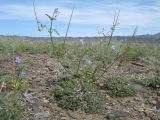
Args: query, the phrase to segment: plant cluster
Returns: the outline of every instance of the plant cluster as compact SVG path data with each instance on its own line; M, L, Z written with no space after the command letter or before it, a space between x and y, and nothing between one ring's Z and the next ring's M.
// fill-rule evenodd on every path
M68 79L63 81L62 81L55 87L54 87L53 91L54 95L58 102L58 105L63 108L68 109L75 110L80 108L85 110L88 113L94 113L101 112L103 109L104 100L100 93L95 85L88 81L84 80L75 79L71 80L72 79Z
M18 120L20 117L21 113L23 110L23 106L20 96L21 98L21 91L26 90L26 89L28 86L28 81L24 74L24 69L27 63L28 64L33 64L33 62L30 58L22 59L22 57L18 56L16 56L15 63L15 71L11 74L12 73L7 73L3 75L0 76L0 83L1 87L0 92L0 119L3 120Z
M23 109L22 104L19 104L22 102L18 101L17 100L16 95L13 95L8 98L4 98L6 97L4 95L0 93L0 119L3 120L18 120L20 117L21 113Z
M120 97L134 96L136 95L136 91L134 87L131 85L130 85L128 81L122 77L113 77L109 79L106 81L105 87L109 92L110 95Z
M90 44L81 39L79 44L75 44L70 47L65 47L65 51L63 55L58 58L58 59L65 68L67 73L67 74L71 75L71 78L63 81L57 84L53 91L55 97L60 107L67 109L75 110L80 108L85 110L86 112L90 113L94 113L99 112L102 110L103 106L103 98L98 89L94 83L98 80L102 79L103 77L110 67L118 61L120 57L124 55L128 50L128 45L125 49L119 42L118 44L112 39L115 29L118 24L119 10L118 13L115 13L113 25L112 25L109 37L109 39L107 39L107 35L106 35L103 30L102 34L104 35L104 40L97 42L93 45ZM112 95L124 97L127 96L132 96L136 94L136 92L132 86L128 85L128 83L122 79L116 79L118 80L112 79L111 82L107 82L107 88L112 94ZM133 36L135 35L135 29Z
M155 88L160 88L160 69L156 69L158 70L153 74L152 72L152 74L148 74L147 76L143 78L142 82L143 82L145 86L151 87L157 89Z

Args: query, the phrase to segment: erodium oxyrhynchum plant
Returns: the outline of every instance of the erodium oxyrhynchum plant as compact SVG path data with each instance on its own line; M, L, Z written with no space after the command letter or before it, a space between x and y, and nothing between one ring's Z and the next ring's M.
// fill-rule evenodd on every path
M40 32L44 29L46 29L49 34L52 45L52 48L54 48L53 39L53 33L57 33L55 34L59 35L59 31L58 33L57 29L53 28L53 22L56 21L57 17L58 17L60 12L59 13L58 8L55 8L53 14L52 15L46 14L45 14L48 18L50 22L50 26L49 27L41 22L39 20L37 16L37 15L34 2L33 3L34 11L37 24L38 30Z

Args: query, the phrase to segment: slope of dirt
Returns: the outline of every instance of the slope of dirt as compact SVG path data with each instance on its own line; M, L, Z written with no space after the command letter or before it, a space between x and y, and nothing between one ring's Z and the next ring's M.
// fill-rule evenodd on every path
M145 87L139 84L135 83L136 88L139 92L135 97L123 98L115 98L110 96L106 94L106 100L107 102L105 106L105 111L101 114L87 114L80 110L74 111L64 110L58 107L54 98L51 93L52 89L57 81L61 79L64 75L65 71L63 67L57 60L46 55L34 54L29 54L27 53L22 55L22 58L29 57L36 62L27 66L24 71L26 76L29 80L29 87L23 94L22 92L25 109L20 120L160 120L160 91L158 88L157 90ZM124 74L128 74L132 72L136 73L137 71L141 74L146 73L146 68L141 69L138 67L134 66L130 62L130 67L124 70L120 66L119 68L113 67L110 71L107 76L113 74L117 71L119 73ZM13 70L12 62L6 61L5 63L0 65L0 75L6 72Z

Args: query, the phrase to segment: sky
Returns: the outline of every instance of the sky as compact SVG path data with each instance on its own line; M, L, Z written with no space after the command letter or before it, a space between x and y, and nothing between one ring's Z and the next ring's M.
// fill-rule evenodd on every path
M160 32L160 0L35 0L36 9L38 18L43 24L49 25L49 20L45 14L45 13L52 14L55 8L58 8L60 13L53 25L54 28L57 29L60 34L60 37L64 36L66 31L71 12L73 7L75 7L75 9L69 31L68 36L76 37L91 36L99 36L98 31L102 31L103 27L106 33L110 30L113 20L115 11L120 9L119 24L116 29L114 35L131 35L133 32L135 27L138 26L137 34L155 34ZM36 23L32 4L33 0L0 0L0 35L9 35L32 36L36 36L45 37L49 36L46 30L42 31L43 32L38 32ZM53 36L58 37L54 33Z

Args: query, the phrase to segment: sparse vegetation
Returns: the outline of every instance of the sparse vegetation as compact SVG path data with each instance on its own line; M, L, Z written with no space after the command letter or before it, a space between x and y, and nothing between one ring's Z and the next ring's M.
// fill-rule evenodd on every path
M156 89L156 88L160 88L160 70L157 70L154 75L152 72L152 74L148 74L147 76L142 79L142 82L146 85L144 86L148 86Z
M13 95L9 97L11 98L5 98L5 97L4 95L0 93L0 116L1 120L17 120L21 117L20 116L23 109L22 105L20 103L22 102L18 101L17 100L17 96L13 94Z
M103 110L104 100L97 88L96 86L88 81L84 80L75 79L71 80L70 79L68 80L62 81L58 84L56 86L53 90L54 95L56 98L58 102L58 105L63 108L68 109L75 110L80 108L85 110L88 113L95 113L99 112Z
M135 86L133 86L128 83L130 82L125 79L126 78L120 77L114 77L112 78L107 80L106 84L105 86L107 90L108 90L110 95L119 97L123 97L134 96L136 95L136 91L134 87Z
M58 103L59 106L63 108L68 109L75 110L79 108L84 109L88 113L97 113L103 110L104 100L101 95L101 94L98 90L96 86L88 81L75 79L76 80L68 80L62 81L55 87L53 91L54 95L59 102Z
M103 90L111 95L109 96L120 97L135 96L138 91L136 91L133 85L128 84L129 79L138 80L142 82L146 86L150 86L157 89L159 85L159 71L154 68L158 68L159 54L158 55L160 46L156 45L154 50L154 45L147 44L149 45L140 44L142 45L131 44L127 47L128 44L119 42L112 40L109 46L107 46L108 41L106 40L99 42L94 42L94 46L89 42L87 42L83 45L77 42L69 41L65 43L65 48L66 52L62 55L57 55L57 51L63 46L63 42L54 41L55 49L54 47L55 53L53 53L52 49L49 44L49 41L36 41L24 40L20 42L16 42L11 40L0 40L3 46L3 50L0 55L5 57L0 57L1 64L5 61L13 61L13 57L15 59L16 54L41 54L48 54L48 56L56 58L63 66L67 72L65 74L69 76L64 80L58 82L53 85L53 95L57 102L58 106L66 110L71 110L76 111L80 109L85 111L87 113L100 113L104 110L104 106L107 101L105 98L105 93L101 94L101 82L105 82L104 88ZM2 93L5 94L12 90L18 94L21 91L25 91L25 90L29 84L27 79L19 76L22 71L29 66L34 66L37 61L30 57L23 57L21 63L16 66L16 69L13 68L12 74L2 74L1 77L0 88L5 80L6 87L3 87ZM138 61L142 60L148 67L151 73L144 73L143 77L139 77L140 73L133 78L129 78L124 76L118 77L114 77L114 76L107 78L106 75L110 70L111 67L119 62L119 57L125 59L122 61L126 68L128 68L128 61ZM11 107L9 111L12 111L13 108L13 112L2 113L9 117L4 117L4 120L14 116L15 116L17 120L20 114L19 108L15 107L14 103L17 99L13 99L12 103L13 107ZM15 78L16 74L14 74L14 70L18 71L19 80ZM7 104L9 103L2 98L3 104ZM21 107L21 110L23 110L23 103ZM10 96L6 99L12 99ZM126 50L129 51L125 54L124 54ZM125 74L130 75L131 73ZM150 52L143 52L148 51Z
M49 34L50 42L47 40L32 40L28 38L22 37L18 39L6 37L0 38L0 120L19 120L24 110L22 109L28 109L24 112L31 114L37 119L45 119L41 116L48 118L54 108L48 108L48 106L55 104L63 110L76 111L80 110L88 114L100 114L107 109L107 113L111 111L117 110L116 105L118 103L122 104L125 106L122 101L123 97L127 97L131 99L126 102L130 103L134 103L133 97L140 97L141 102L141 98L146 100L144 93L148 95L149 93L145 91L146 90L152 90L146 87L152 87L155 91L160 88L160 45L131 43L134 39L138 27L136 27L131 37L126 37L130 39L125 42L119 41L114 39L114 32L119 24L118 22L120 11L115 12L113 23L109 32L99 31L99 35L102 35L99 40L85 41L82 39L79 41L67 41L67 36L72 17L74 11L73 7L65 38L62 41L54 40L53 35L55 33L59 35L58 31L53 26L53 24L56 20L59 14L58 7L54 10L53 15L45 14L48 18L50 22L50 27L40 22L37 16L34 3L33 2L34 11L38 28L40 32L45 28ZM151 102L158 111L159 105L157 98L159 99L158 93L155 93L156 97L156 101L149 101L148 98L146 103ZM140 90L144 87L143 94L140 93L135 86L130 84L132 80L140 82L140 85L136 83ZM47 65L53 65L49 62L56 62L60 64L59 66L54 64L51 68ZM135 110L135 104L130 104L131 110ZM35 109L32 110L28 107L35 105ZM112 102L115 98L119 102L116 103ZM56 68L62 65L61 71ZM62 73L60 77L58 77L58 71ZM30 73L31 76L27 76L26 72ZM54 60L48 62L52 57ZM136 113L142 110L136 110ZM47 114L43 111L47 110ZM40 111L37 110L41 107ZM40 118L36 117L40 115Z
M24 73L22 73L25 66L25 65L29 63L26 58L23 62L22 62L19 57L16 61L18 63L14 63L16 64L14 70L12 70L12 73L5 73L1 75L0 76L0 83L1 87L0 96L0 118L3 120L16 120L20 118L22 112L24 107L20 93L22 92L20 91L25 91L28 87L29 86L28 81L28 79L22 75Z

